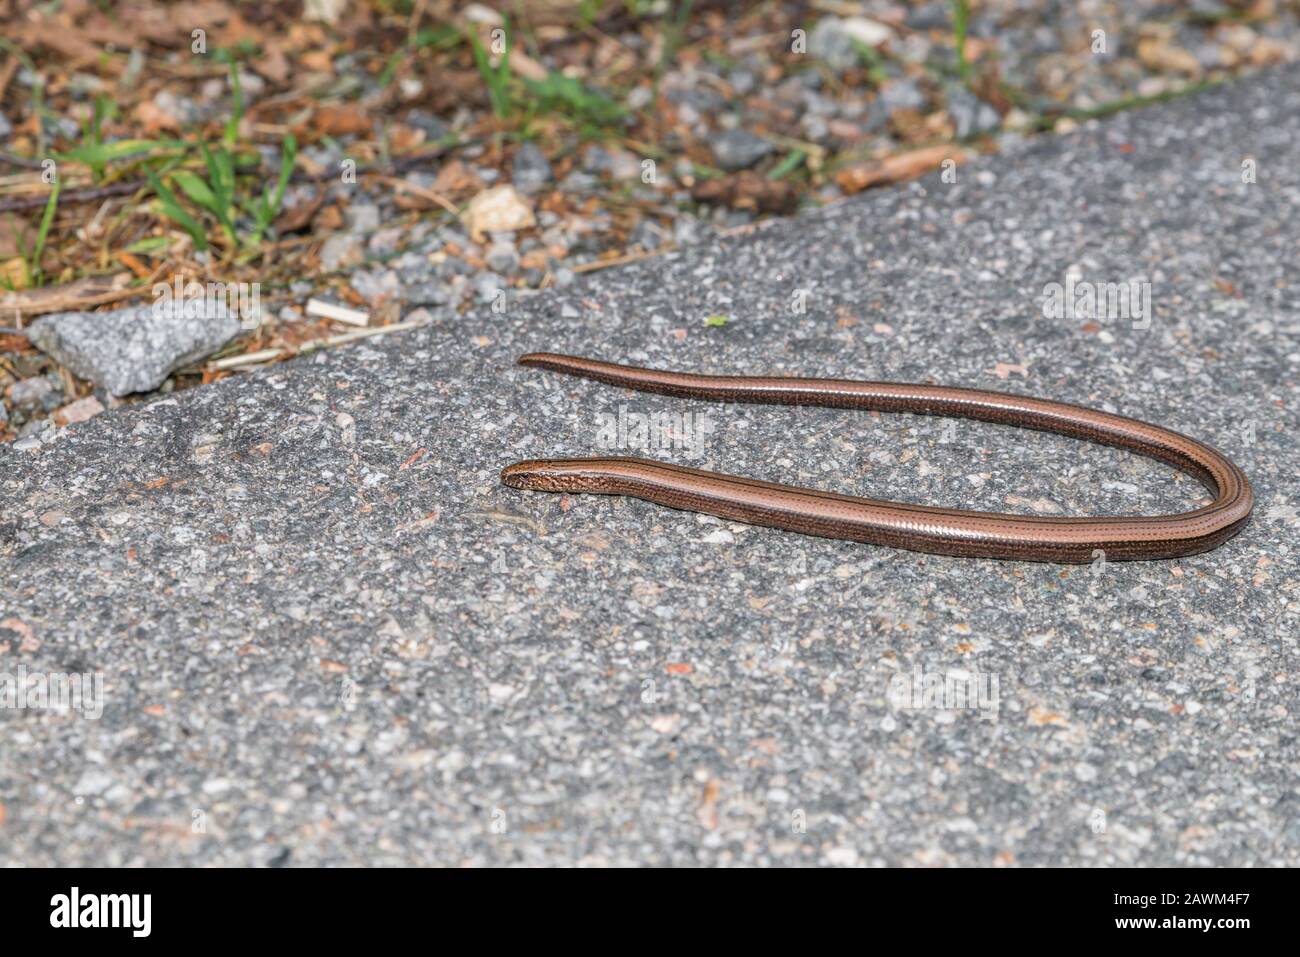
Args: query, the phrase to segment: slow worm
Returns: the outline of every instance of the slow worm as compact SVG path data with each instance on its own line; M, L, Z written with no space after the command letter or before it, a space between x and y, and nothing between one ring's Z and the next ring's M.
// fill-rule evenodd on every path
M968 388L830 379L704 375L646 369L548 353L522 356L520 363L631 389L683 398L738 403L806 405L967 418L1050 432L1126 449L1164 462L1196 477L1215 496L1211 504L1181 514L1150 516L1063 517L994 513L900 503L801 488L630 457L535 460L510 465L500 474L504 485L518 489L631 496L665 506L811 535L955 556L1087 564L1103 554L1106 560L1142 560L1181 557L1214 548L1238 532L1248 521L1254 502L1249 480L1235 464L1210 446L1163 427L1067 403Z

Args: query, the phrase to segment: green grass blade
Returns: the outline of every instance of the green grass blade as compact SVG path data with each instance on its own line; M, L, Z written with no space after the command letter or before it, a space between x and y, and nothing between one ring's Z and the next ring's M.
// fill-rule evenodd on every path
M207 250L208 244L205 230L180 204L174 195L158 178L153 172L147 174L151 186L160 203L164 215L178 224L192 237L196 250Z
M958 62L959 75L963 84L969 84L970 76L970 67L966 51L966 43L970 10L969 0L951 0L952 8L953 29L954 41Z
M224 212L212 190L197 174L183 170L179 170L172 173L171 180L192 201L215 215L220 216Z
M56 156L56 160L80 163L90 166L101 165L115 160L152 152L156 150L175 150L184 148L185 144L177 140L121 140L108 143L86 143Z
M41 267L41 260L49 231L56 213L61 184L56 180L46 205L35 240L30 262L30 270L37 285L41 284L43 277Z
M242 90L236 62L230 62L230 76L232 91L232 114L225 127L224 134L224 141L228 147L233 147L238 137L238 127L243 115L243 105Z

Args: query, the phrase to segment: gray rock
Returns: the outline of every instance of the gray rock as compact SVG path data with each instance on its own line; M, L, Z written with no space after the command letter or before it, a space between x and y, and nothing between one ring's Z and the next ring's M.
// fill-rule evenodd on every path
M491 303L497 300L498 294L507 288L505 282L502 277L492 272L483 272L473 279L473 286L477 300L482 303Z
M834 69L841 71L851 68L857 63L859 56L858 51L850 36L840 28L838 17L823 17L814 27L809 38L809 52L823 60Z
M562 182L561 187L565 192L578 193L590 192L599 186L599 181L593 174L575 169L568 174Z
M361 261L363 257L363 243L361 237L345 233L338 233L329 237L322 245L319 255L323 267L328 271L349 267Z
M671 89L666 94L668 100L680 106L689 108L701 115L709 115L719 112L726 104L726 100L721 93L711 87L697 85L693 74L690 80L683 80L681 85Z
M9 395L15 408L25 412L40 411L43 406L43 400L52 390L52 386L48 379L42 375L16 381L10 388Z
M634 226L629 235L629 241L632 245L639 246L643 249L650 251L658 248L668 237L666 230L656 222L648 219L642 219Z
M246 104L264 95L267 83L256 73L242 69L238 72L241 94Z
M633 112L637 112L643 109L653 101L654 97L653 91L650 87L644 86L639 86L632 89L628 94L625 100L625 105L627 109Z
M680 246L693 245L701 240L704 228L698 219L684 215L673 223L673 234L674 242Z
M729 171L738 171L752 166L768 155L772 153L774 148L770 142L745 130L736 129L723 132L714 138L711 145L716 163L723 169Z
M413 109L406 115L406 123L413 128L423 130L426 136L426 141L435 142L444 139L451 131L449 125L441 119L422 109Z
M746 96L753 92L757 85L757 79L752 71L742 69L736 69L729 76L729 81L735 94L741 96Z
M377 230L371 235L367 244L368 251L374 256L387 256L397 252L406 236L406 231L398 227Z
M517 190L526 193L534 192L553 179L552 167L539 147L530 141L524 143L515 154L512 163L512 181Z
M498 273L509 274L518 269L520 262L520 256L513 243L503 240L496 240L488 249L485 258L488 268Z
M394 270L388 269L359 270L348 279L351 287L364 298L370 301L392 301L403 297L404 289L400 278Z
M0 138L8 138L13 133L13 126L3 113L0 113Z
M877 100L889 114L902 109L923 110L927 104L927 98L915 80L909 78L895 81L886 85L880 90Z
M821 59L836 71L844 71L854 66L860 61L860 45L875 47L892 36L893 31L883 24L861 17L840 18L833 16L826 16L819 20L808 37L808 52Z
M994 131L1000 126L1001 119L997 111L963 87L955 86L948 91L948 113L954 125L957 138L961 139Z
M152 105L163 114L171 119L178 125L182 127L194 124L201 119L201 112L193 100L188 97L180 96L169 90L164 89L158 92L153 98Z
M379 229L381 219L379 207L373 203L352 203L345 212L344 218L349 230L353 232L368 233Z
M103 387L113 396L155 390L174 371L212 354L236 336L242 325L235 314L222 317L190 316L167 311L156 314L152 304L101 313L71 312L41 317L29 329L30 342L81 377Z
M917 31L927 31L937 29L949 29L951 25L951 5L943 0L934 0L919 6L909 7L906 16L906 24L909 29Z
M407 288L407 302L414 306L432 305L441 306L449 304L452 300L452 292L446 283L434 281L423 281Z

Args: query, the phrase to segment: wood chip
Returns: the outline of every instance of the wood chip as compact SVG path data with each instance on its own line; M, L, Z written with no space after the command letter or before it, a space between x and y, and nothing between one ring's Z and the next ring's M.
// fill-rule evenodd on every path
M946 160L951 159L957 164L963 163L968 157L964 150L950 145L939 145L893 156L880 160L851 165L839 170L835 175L836 183L847 193L855 193L871 187L913 179L939 166Z
M87 277L67 284L22 290L0 295L0 319L8 320L54 312L80 310L147 293L147 287L128 287L132 277L128 271L114 275Z
M217 371L265 362L273 360L285 354L285 350L277 348L263 350L225 357L214 361L209 364L209 368Z
M353 309L316 299L310 299L306 307L306 314L310 316L317 316L364 328L369 325L370 316L368 312Z

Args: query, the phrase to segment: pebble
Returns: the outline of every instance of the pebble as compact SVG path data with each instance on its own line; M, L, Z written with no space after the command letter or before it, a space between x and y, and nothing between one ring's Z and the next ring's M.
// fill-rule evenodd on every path
M350 279L350 285L359 295L368 300L382 300L391 301L403 298L404 289L403 284L395 271L387 268L387 270L364 270L356 272Z
M874 48L893 38L895 32L887 25L862 17L841 17L825 16L816 23L808 38L808 52L824 61L836 71L841 72L855 66L860 60L859 44Z
M520 262L519 254L512 242L501 240L497 240L492 243L487 252L485 259L489 269L498 273L508 274L514 272L518 269Z
M85 421L104 411L104 406L95 396L91 395L74 401L55 410L52 417L56 426L63 427L68 425Z
M527 141L516 152L512 162L512 181L515 187L522 192L529 193L537 191L553 179L552 167L539 147L531 141Z
M884 86L880 91L877 99L889 114L902 110L924 110L928 102L926 97L915 80L909 78L892 82Z
M201 117L201 112L193 100L188 97L180 96L165 89L158 92L152 100L153 107L179 127L189 126L199 121Z
M536 222L530 205L513 186L505 185L486 190L476 195L469 203L462 218L474 241L481 241L485 233L525 229L534 226Z
M378 205L373 203L352 203L345 212L344 219L349 230L353 232L370 233L378 229L380 225L380 211Z
M746 96L753 92L757 85L757 80L753 72L739 69L731 72L728 78L733 90L738 96Z
M436 142L450 135L451 129L445 121L422 109L413 109L406 114L406 123L416 129L423 130L427 142Z
M499 293L506 288L505 283L501 276L493 272L484 272L475 277L473 281L475 294L478 300L483 303L491 303L497 300Z
M953 123L956 137L960 139L993 131L999 127L1001 120L999 114L989 105L975 96L963 87L955 86L948 91L948 114Z
M648 251L656 250L669 237L662 226L652 220L642 219L634 226L629 235L629 243Z
M376 231L371 235L367 248L372 255L379 256L386 256L395 253L400 247L408 231L399 227L393 227Z
M336 233L324 241L319 254L322 266L328 271L347 268L361 262L363 258L363 244L360 237L345 233Z
M737 129L724 132L714 137L711 145L714 157L718 166L727 171L733 172L748 168L773 152L774 148L770 142L745 130Z
M42 407L42 400L53 391L51 384L43 375L30 378L19 380L10 387L10 398L15 408L25 411L39 411Z

